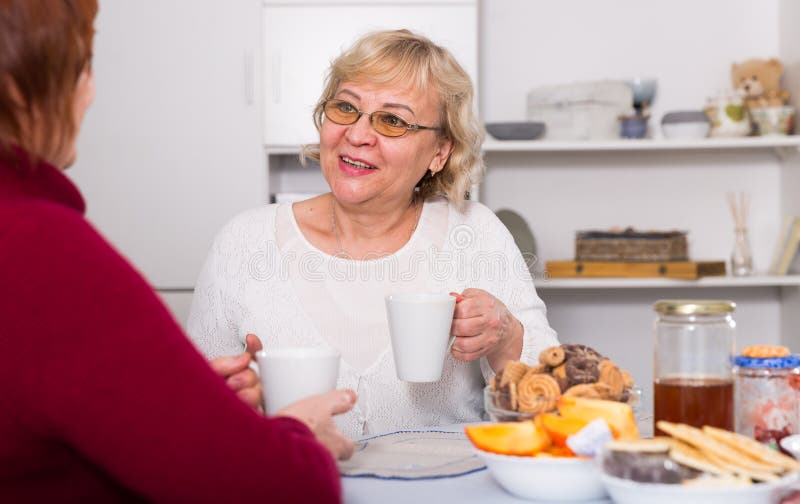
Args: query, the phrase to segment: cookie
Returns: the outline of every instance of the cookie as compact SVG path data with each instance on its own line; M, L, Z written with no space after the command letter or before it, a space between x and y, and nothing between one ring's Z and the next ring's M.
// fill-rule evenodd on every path
M604 359L598 366L598 383L603 383L609 387L609 399L619 401L622 397L625 386L625 381L621 371L613 362L608 359Z
M517 390L519 395L518 400L518 407L519 411L527 413L540 413L550 411L555 409L559 398L561 394L559 385L553 377L547 374L528 374L519 382Z
M572 386L565 391L563 395L568 396L588 398L599 399L605 399L609 394L609 388L606 384L592 383L588 383L586 384L580 384Z
M502 374L500 385L501 388L512 383L517 384L528 370L528 366L519 361L509 361L504 368Z
M683 465L694 469L712 474L723 476L733 476L732 472L715 464L695 448L688 444L678 440L673 440L672 445L669 452L670 458Z
M581 357L599 362L604 357L598 352L589 346L578 344L564 344L560 346L563 348L567 360L577 357Z
M518 396L516 383L510 382L509 387L510 409L516 411L518 408Z
M764 474L783 471L782 467L761 462L753 458L744 456L742 452L725 444L711 437L700 429L684 424L679 424L663 421L657 422L657 427L664 432L679 440L687 443L699 450L711 461L729 471L748 476L765 482Z
M582 357L569 357L566 362L565 370L569 387L579 384L586 384L598 382L599 375L598 360Z
M743 435L729 431L709 426L704 426L702 431L714 439L741 451L754 458L770 464L776 465L788 471L795 471L800 470L800 462L794 459L768 447L761 443L753 439Z
M531 366L526 373L526 375L531 374L545 374L549 372L549 367L545 365L541 364Z
M556 346L545 349L541 352L539 356L539 363L552 367L560 366L565 360L565 353L564 349L560 346Z
M743 356L751 358L777 358L786 357L791 354L790 350L785 346L771 345L754 345L743 348L742 352Z
M621 370L623 381L624 386L627 390L628 389L634 386L634 382L629 372L624 370Z
M715 464L735 474L749 478L755 481L768 482L774 482L780 479L777 475L767 471L753 469L749 467L745 456L736 461L726 459L714 452L704 453L708 459Z

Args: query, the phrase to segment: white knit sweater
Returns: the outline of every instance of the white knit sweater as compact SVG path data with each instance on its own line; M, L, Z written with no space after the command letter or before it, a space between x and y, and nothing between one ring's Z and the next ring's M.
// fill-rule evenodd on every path
M537 295L527 267L509 232L489 209L477 202L468 202L463 212L441 198L425 202L417 228L406 245L395 253L378 259L357 261L331 256L317 249L306 240L296 222L290 204L271 205L250 210L234 218L218 234L197 283L188 324L189 335L208 358L239 353L244 349L244 338L249 332L258 335L266 348L294 346L323 346L335 348L342 356L338 386L355 390L360 398L352 411L336 418L338 427L352 437L394 430L475 421L484 418L482 389L492 372L485 359L464 363L447 356L441 381L434 383L410 383L397 380L384 308L384 295L400 292L460 292L467 288L482 288L501 300L524 325L522 361L534 362L542 349L558 344L555 333L548 325L544 303Z

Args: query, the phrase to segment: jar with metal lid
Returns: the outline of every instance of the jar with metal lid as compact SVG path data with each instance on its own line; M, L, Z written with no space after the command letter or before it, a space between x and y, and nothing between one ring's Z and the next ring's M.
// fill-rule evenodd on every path
M736 305L730 300L660 300L653 306L658 315L655 324L654 387L654 421L663 420L684 423L699 427L710 425L730 430L734 429L734 399L732 367L732 360L735 350L735 323L732 317Z
M753 358L739 355L735 358L733 372L735 380L736 428L737 432L754 438L761 442L778 448L778 443L782 438L799 432L800 378L800 355L772 358Z

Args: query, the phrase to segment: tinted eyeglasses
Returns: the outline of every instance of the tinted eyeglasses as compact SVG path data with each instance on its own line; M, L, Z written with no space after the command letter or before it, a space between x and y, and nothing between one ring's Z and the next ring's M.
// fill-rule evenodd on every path
M410 131L423 130L439 130L442 128L423 126L416 124L411 124L397 115L386 111L375 111L371 113L367 113L359 110L356 106L347 101L343 100L332 99L325 102L323 108L326 117L334 123L342 125L350 125L356 123L362 115L367 115L373 128L381 135L389 137L401 137Z

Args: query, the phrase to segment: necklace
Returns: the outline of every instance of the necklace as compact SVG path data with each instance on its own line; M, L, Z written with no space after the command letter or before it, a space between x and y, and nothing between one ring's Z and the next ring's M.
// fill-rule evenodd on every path
M346 254L343 248L337 220L335 212L336 202L335 198L332 198L331 213L331 227L336 240L337 248L336 256L345 256ZM422 204L417 202L417 197L415 194L410 205L411 206L415 207L415 215L413 220L413 224L408 237L409 241L417 228L421 212Z

